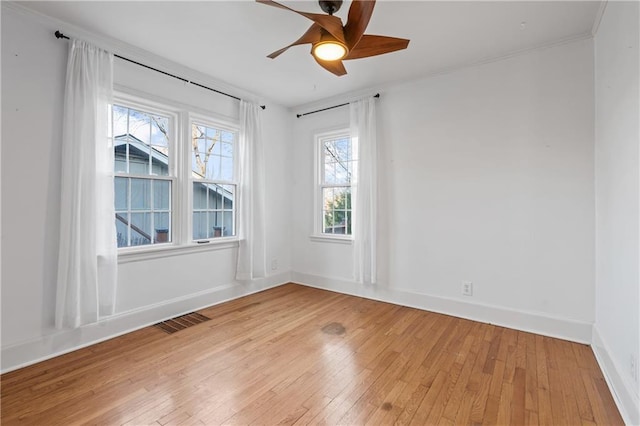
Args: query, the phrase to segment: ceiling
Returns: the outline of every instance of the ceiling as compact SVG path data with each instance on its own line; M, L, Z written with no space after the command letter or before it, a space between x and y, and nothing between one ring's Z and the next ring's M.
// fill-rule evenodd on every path
M24 6L98 34L115 38L211 76L221 81L289 107L297 106L346 93L370 89L500 57L516 52L589 35L598 15L600 1L405 1L379 0L366 33L411 39L408 49L385 55L345 62L348 74L340 78L319 67L310 55L310 46L293 47L275 60L269 59L266 55L296 40L311 24L306 18L288 11L245 0L241 1L172 1L160 2L138 1L58 1L24 2ZM281 1L296 10L322 13L316 1ZM350 2L346 0L338 14L345 23Z

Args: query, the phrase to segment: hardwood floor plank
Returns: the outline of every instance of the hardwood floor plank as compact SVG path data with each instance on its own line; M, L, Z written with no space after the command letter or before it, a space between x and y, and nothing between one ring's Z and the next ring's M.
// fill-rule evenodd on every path
M477 322L292 284L288 284L198 311L211 319L171 334L149 327L0 376L1 424L59 425L80 424L110 425L317 424L492 424L548 425L553 424L617 425L623 423L590 347Z

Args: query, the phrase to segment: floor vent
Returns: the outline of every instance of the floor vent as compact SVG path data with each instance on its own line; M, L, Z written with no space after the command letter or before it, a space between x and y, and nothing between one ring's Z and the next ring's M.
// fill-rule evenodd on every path
M200 323L205 322L210 320L210 318L195 312L187 314L174 318L153 325L169 334L174 333Z

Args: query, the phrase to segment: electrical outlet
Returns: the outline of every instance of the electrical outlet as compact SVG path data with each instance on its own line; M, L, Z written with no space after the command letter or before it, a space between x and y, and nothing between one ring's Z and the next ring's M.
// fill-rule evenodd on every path
M469 281L462 281L462 294L466 296L472 296L473 294L473 283Z
M278 261L277 259L273 259L271 262L271 270L277 270L278 268Z
M639 380L638 373L638 362L636 356L632 354L630 358L630 373L632 378L636 384Z

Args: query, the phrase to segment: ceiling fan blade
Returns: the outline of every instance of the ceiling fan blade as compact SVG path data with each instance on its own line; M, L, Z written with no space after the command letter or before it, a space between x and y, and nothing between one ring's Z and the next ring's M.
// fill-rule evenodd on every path
M353 0L349 10L347 23L344 28L344 33L347 45L350 49L357 45L364 33L372 15L375 4L375 0Z
M358 43L348 54L344 59L345 60L357 59L362 58L380 55L404 49L408 46L410 40L406 39L392 37L372 35L363 35Z
M303 12L295 10L272 0L256 0L256 2L267 5L291 11L307 18L311 20L331 34L334 37L341 42L346 44L341 18L336 16Z
M298 39L298 40L291 44L268 55L269 58L274 59L289 48L295 46L309 43L313 44L321 40L322 32L322 27L315 23Z
M329 61L324 61L319 59L312 55L318 64L330 72L338 76L341 76L347 74L347 72L341 60Z

